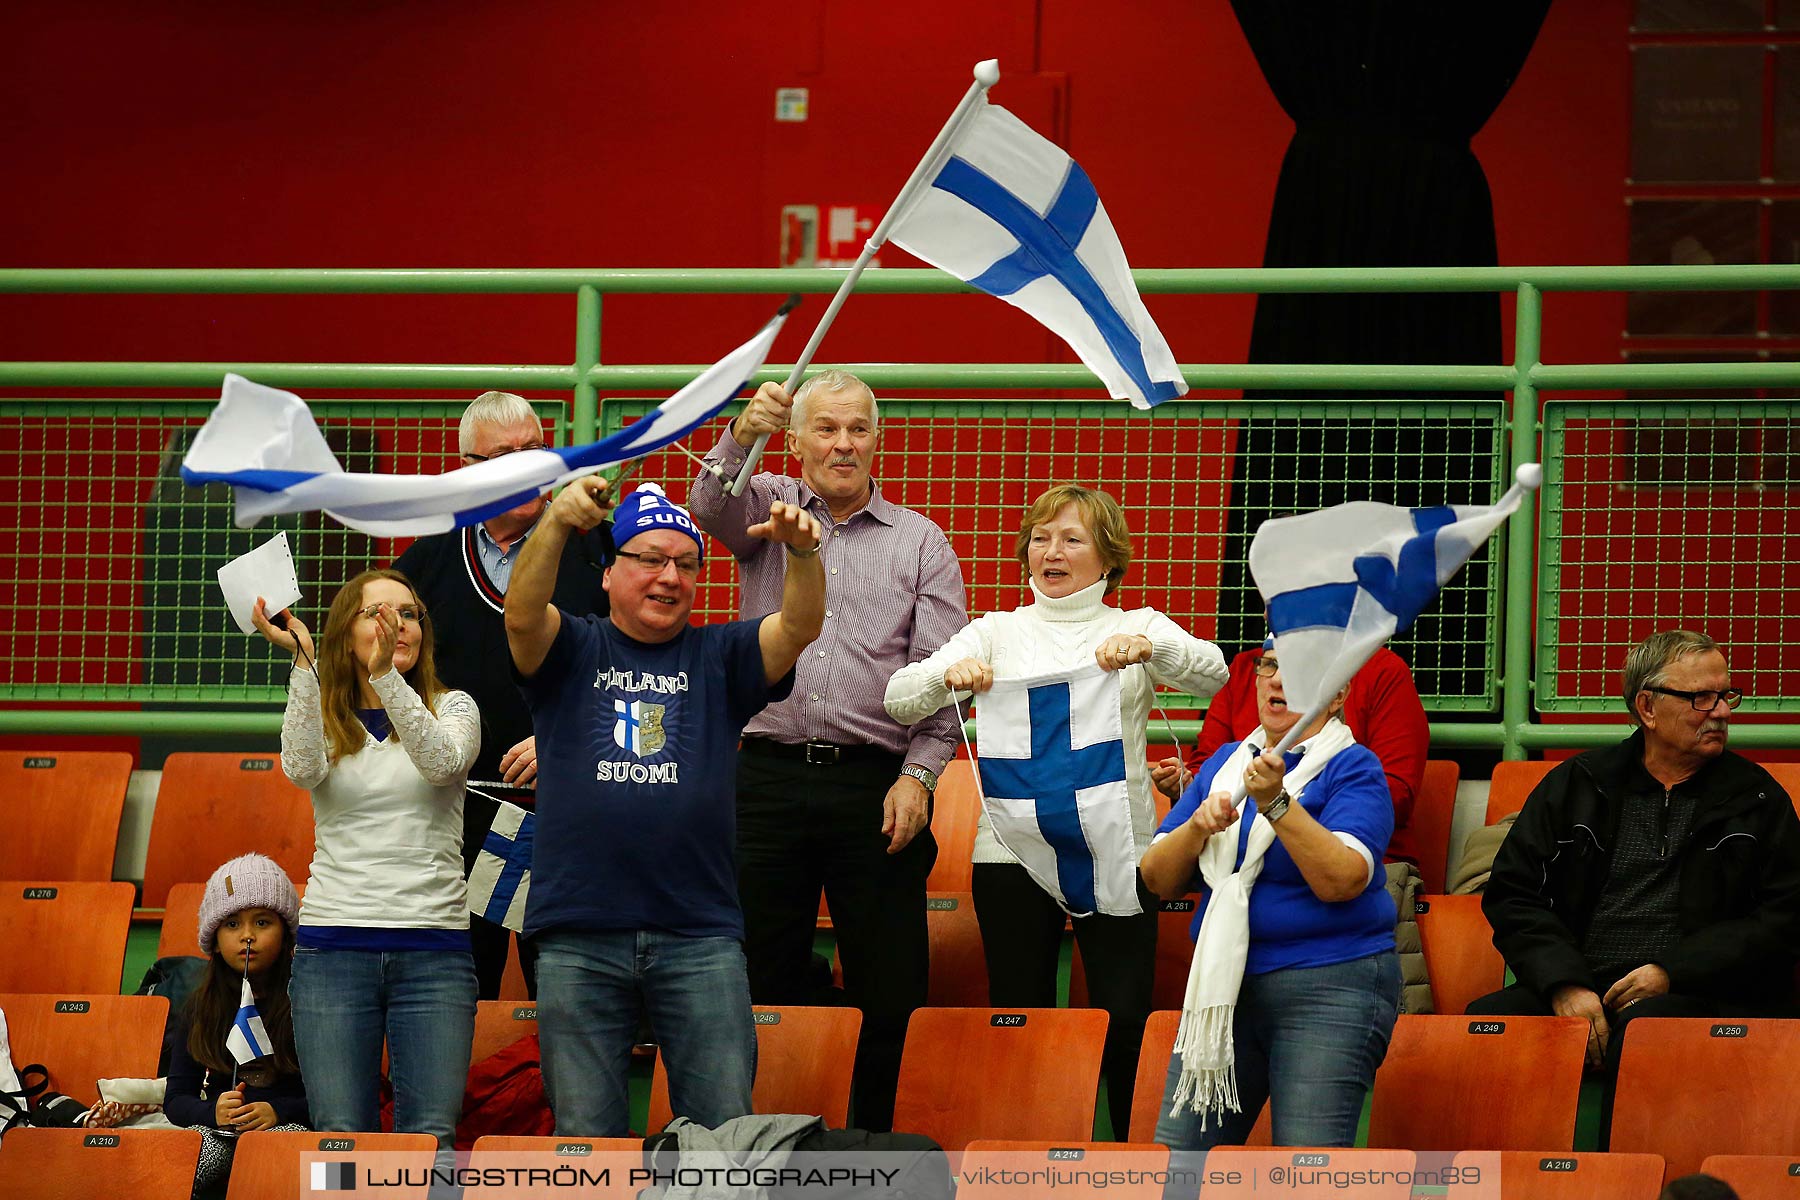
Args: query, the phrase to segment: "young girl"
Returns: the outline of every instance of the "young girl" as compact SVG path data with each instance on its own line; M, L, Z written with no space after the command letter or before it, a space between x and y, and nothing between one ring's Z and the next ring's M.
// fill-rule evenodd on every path
M288 612L281 628L272 623L260 598L253 619L268 641L296 656L282 732L282 763L290 780L311 791L315 813L315 851L297 934L290 990L296 1047L307 1074L313 1126L323 1131L367 1132L378 1129L377 1085L384 1038L390 1055L396 1131L433 1133L445 1152L453 1147L473 1032L477 987L470 950L461 850L463 787L479 745L479 714L469 695L440 686L433 667L431 619L403 574L381 569L360 574L343 586L330 607L317 654L306 626Z
M219 866L207 883L199 913L198 942L210 959L209 970L182 1010L171 1032L164 1113L173 1123L202 1129L203 1147L195 1182L196 1196L223 1189L239 1133L270 1129L305 1129L309 1120L307 1098L295 1051L287 991L298 910L296 889L280 867L267 857L250 853ZM240 1066L227 1046L227 1038L238 1012L246 972L269 1041L270 1055Z

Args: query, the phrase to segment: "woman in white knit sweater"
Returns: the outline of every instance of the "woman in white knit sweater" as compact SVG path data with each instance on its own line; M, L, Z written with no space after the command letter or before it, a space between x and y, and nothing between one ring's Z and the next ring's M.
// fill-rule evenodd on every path
M363 572L340 589L328 612L316 665L312 637L298 618L284 611L285 628L270 622L259 598L253 620L267 640L296 656L282 731L282 769L294 783L311 791L315 814L315 850L299 921L289 990L296 1047L308 1085L313 1128L360 1133L379 1129L377 1087L384 1039L390 1054L395 1131L433 1133L444 1152L452 1148L472 1038L477 988L470 950L461 852L463 787L480 742L480 715L468 694L443 688L434 674L430 619L405 575L385 570Z
M1149 845L1157 825L1147 762L1146 727L1155 685L1166 685L1204 698L1216 692L1228 678L1224 659L1216 645L1191 636L1156 609L1121 610L1104 602L1125 574L1132 556L1131 534L1117 502L1107 493L1065 483L1040 494L1025 514L1015 552L1028 571L1033 602L1023 608L989 613L965 626L936 653L895 673L886 688L885 704L891 717L911 725L951 703L953 694L986 692L996 678L1029 678L1097 663L1102 670L1121 671L1120 698L1130 823L1138 859ZM973 893L989 973L990 1002L997 1007L1050 1007L1055 1005L1056 975L1065 911L997 837L983 811L974 848ZM1150 1004L1158 904L1140 880L1127 880L1112 893L1136 891L1136 903L1122 912L1072 916L1092 1000L1110 1014L1105 1065L1115 1136L1123 1136L1128 1118L1139 1042Z

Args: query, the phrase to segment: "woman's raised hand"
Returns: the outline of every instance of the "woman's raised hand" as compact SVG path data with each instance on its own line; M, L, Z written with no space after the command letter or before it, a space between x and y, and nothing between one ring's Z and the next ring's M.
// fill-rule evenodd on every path
M982 693L992 688L994 678L992 666L979 658L970 657L959 661L945 670L944 683L952 692L963 692Z
M279 615L285 620L285 628L277 627L267 613L265 600L258 596L251 614L254 627L272 644L290 654L294 654L308 661L316 661L313 640L307 627L291 610L283 609Z
M401 618L393 606L384 602L375 606L376 641L369 665L369 678L373 679L386 674L392 669L392 662L401 626Z

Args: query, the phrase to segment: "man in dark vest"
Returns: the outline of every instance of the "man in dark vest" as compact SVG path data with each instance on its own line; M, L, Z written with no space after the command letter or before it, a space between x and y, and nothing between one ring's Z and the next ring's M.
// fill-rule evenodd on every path
M482 781L506 784L505 798L530 809L538 770L531 717L513 681L503 618L504 602L514 563L547 508L548 496L539 497L472 527L419 539L393 565L409 577L433 617L437 670L446 685L467 691L475 700L483 718L482 745L468 777L483 792ZM527 400L513 394L489 391L476 398L462 414L458 445L465 465L546 445L543 424ZM553 602L570 613L606 615L609 608L601 577L610 553L609 527L603 526L567 540L557 571ZM470 933L481 999L497 999L507 956L507 929L471 914ZM499 806L471 790L464 805L464 868L472 865ZM523 940L519 947L529 991L535 996L533 954Z

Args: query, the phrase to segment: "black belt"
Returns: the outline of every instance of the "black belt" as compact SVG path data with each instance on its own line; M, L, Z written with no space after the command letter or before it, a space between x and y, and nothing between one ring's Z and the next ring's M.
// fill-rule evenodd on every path
M903 755L877 747L865 745L841 745L819 740L811 740L804 743L786 743L763 737L745 736L740 743L744 753L760 756L803 761L810 765L834 766L855 763L890 763L897 769L903 761Z

